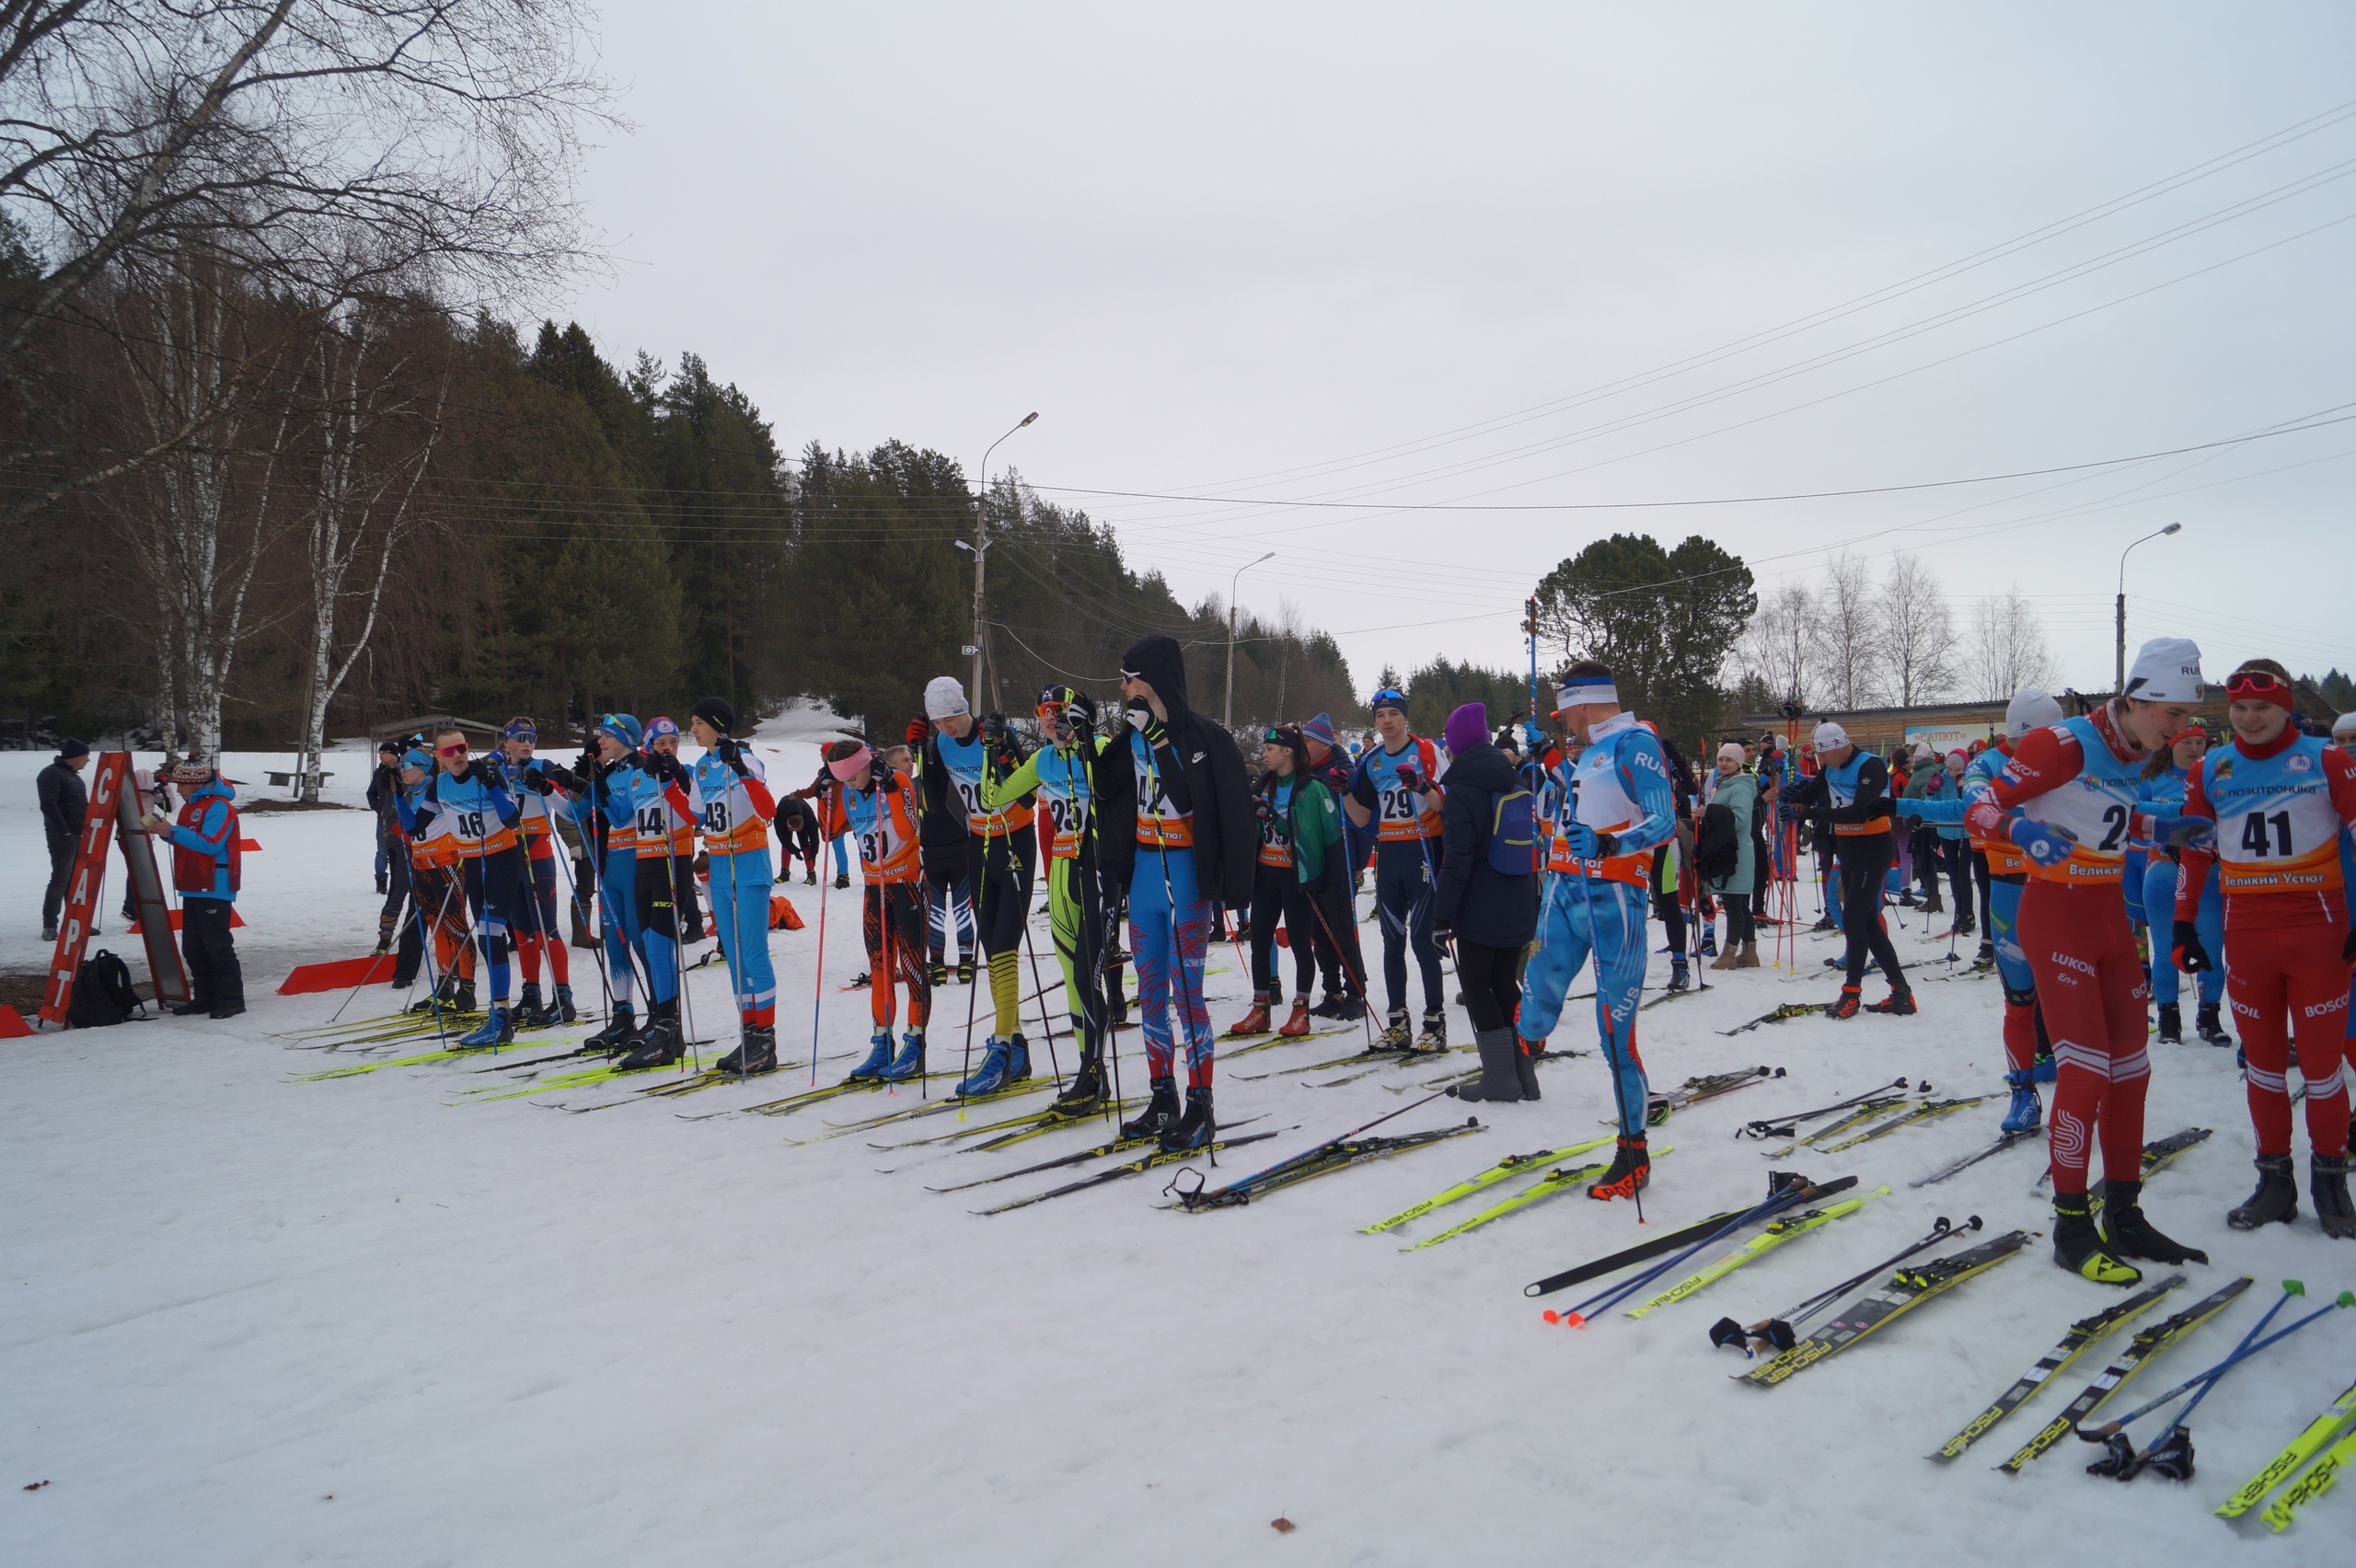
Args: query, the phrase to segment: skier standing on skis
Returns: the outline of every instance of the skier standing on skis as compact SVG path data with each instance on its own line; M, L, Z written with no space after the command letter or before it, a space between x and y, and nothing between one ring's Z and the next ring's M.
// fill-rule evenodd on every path
M524 978L514 1017L516 1027L527 1027L572 1022L578 1018L569 981L569 952L558 915L560 872L556 853L550 801L560 787L560 773L536 756L537 729L531 718L518 715L504 726L501 749L507 783L518 807L516 824L525 853L522 862L522 884L515 900L514 946ZM544 1004L539 981L544 958L550 971L551 999Z
M433 737L438 769L414 804L405 801L404 826L417 841L440 848L472 917L490 974L491 1002L482 1023L456 1043L464 1048L496 1047L513 1041L514 1020L508 1007L511 974L509 938L523 868L523 850L515 827L520 811L496 755L469 759L470 749L462 733L453 728Z
M672 806L697 824L702 836L710 876L714 928L722 943L740 1022L739 1046L718 1062L716 1070L749 1075L774 1070L777 1065L775 1021L777 986L768 944L770 874L767 843L776 803L768 788L761 760L733 736L734 711L723 698L705 698L692 709L689 731L702 752L683 786L675 781L665 788Z
M919 839L915 787L906 773L884 765L864 743L846 739L827 744L825 766L831 786L816 795L820 829L830 836L847 835L856 838L863 878L862 932L869 965L872 1029L869 1056L849 1075L849 1081L903 1081L923 1076L931 993L923 955L925 917L919 893ZM892 1033L897 998L895 982L907 993L905 1036L895 1054Z
M673 804L664 814L663 826L671 849L666 885L675 901L674 924L683 942L691 943L705 939L702 913L695 894L696 880L693 866L696 822ZM681 732L673 720L659 715L646 723L642 746L649 773L664 785L685 785L687 769L680 756Z
M584 1040L584 1047L618 1054L633 1053L641 1041L632 1000L636 973L646 953L641 928L637 843L637 797L641 781L636 747L643 732L633 715L604 714L587 749L573 770L582 786L570 803L595 877L600 927L612 1000L606 1026ZM673 973L667 962L659 973L649 972L647 983L650 1030L669 997Z
M929 922L930 985L937 990L947 983L946 953L951 928L954 926L959 955L955 976L960 984L971 984L975 976L973 885L970 876L967 820L942 767L927 773L926 764L934 755L932 723L963 723L960 738L970 732L970 710L958 682L944 675L929 684L924 694L928 719L912 721L906 733L912 761L906 770L918 786L918 820Z
M1262 769L1253 795L1261 833L1248 920L1253 1002L1246 1015L1224 1032L1230 1039L1266 1034L1272 1030L1272 1009L1284 996L1275 952L1280 920L1291 952L1296 982L1294 1000L1288 1017L1274 1032L1289 1038L1310 1031L1311 995L1319 953L1332 948L1317 931L1318 913L1312 910L1312 885L1322 885L1327 860L1337 854L1329 841L1339 835L1339 813L1329 792L1306 769L1306 744L1297 730L1276 727L1263 732ZM1295 836L1301 822L1311 823L1315 843L1299 841ZM1318 819L1321 811L1332 813L1331 834Z
M1812 737L1821 771L1814 777L1793 780L1785 795L1797 805L1819 807L1831 822L1842 923L1846 940L1845 975L1840 997L1826 1014L1835 1020L1854 1019L1861 1009L1861 988L1868 959L1879 965L1891 986L1888 996L1863 1010L1903 1016L1918 1010L1909 984L1888 933L1882 909L1885 884L1894 853L1894 802L1888 767L1879 756L1854 746L1837 721L1819 722Z
M1596 1013L1602 1053L1613 1082L1620 1141L1611 1168L1588 1191L1592 1199L1632 1197L1648 1182L1648 1086L1634 1036L1648 951L1646 920L1653 849L1671 839L1677 824L1666 755L1651 728L1620 708L1613 672L1597 661L1575 663L1557 684L1557 715L1577 751L1557 767L1553 783L1555 824L1538 926L1538 951L1528 961L1518 1032L1541 1048L1555 1028L1571 985L1593 960L1597 970Z
M1109 927L1100 875L1101 854L1095 838L1095 777L1108 747L1096 733L1097 710L1091 698L1073 688L1057 685L1042 690L1034 710L1045 743L1010 772L985 774L981 805L994 811L1034 798L1045 823L1050 925L1074 1036L1080 1042L1080 1060L1073 1079L1054 1103L1058 1113L1080 1116L1099 1108L1105 1093L1103 1054L1109 1021L1102 978Z
M2188 723L2203 693L2199 648L2189 640L2164 638L2145 642L2135 657L2124 692L2090 714L2029 732L1966 813L1967 826L1985 839L2007 838L2027 861L2017 930L2035 974L2037 997L2054 1043L2057 1075L2049 1140L2056 1215L2053 1238L2057 1263L2099 1284L2133 1285L2142 1277L2129 1257L2171 1264L2206 1257L2156 1231L2140 1207L2144 1103L2149 1085L2145 985L2120 886L2142 762ZM2099 1136L2106 1184L2104 1211L2098 1227L2087 1198L2089 1154Z
M1323 785L1341 813L1343 870L1338 887L1320 897L1319 905L1334 928L1332 942L1319 951L1324 991L1311 1015L1352 1021L1362 1016L1366 1004L1364 978L1367 973L1354 907L1357 879L1372 840L1356 832L1339 803L1346 797L1352 778L1353 760L1339 744L1329 715L1322 711L1299 728L1305 744L1305 770Z
M1352 825L1374 833L1375 891L1383 940L1383 961L1389 1012L1388 1026L1373 1048L1387 1051L1441 1052L1447 1046L1439 953L1431 935L1432 907L1443 828L1440 781L1446 767L1433 744L1408 732L1405 694L1387 687L1374 694L1370 703L1380 740L1361 754L1343 805ZM1406 953L1411 946L1421 974L1425 1003L1421 1032L1411 1036L1406 1002Z
M2199 974L2222 960L2246 1058L2246 1092L2257 1139L2258 1188L2226 1217L2237 1230L2292 1220L2297 1212L2297 1189L2292 1168L2292 1123L2286 1075L2293 1052L2305 1086L2311 1198L2327 1236L2356 1239L2356 1211L2347 1187L2350 1096L2344 1046L2350 965L2356 963L2356 933L2350 930L2341 848L2356 818L2356 757L2299 730L2293 720L2292 683L2287 670L2272 660L2251 660L2226 677L2232 740L2196 763L2189 775L2183 812L2187 823L2213 824L2214 832L2186 843L2173 912L2172 956L2179 968ZM2213 860L2224 900L2223 952L2210 951L2198 930L2200 891Z
M1531 796L1508 755L1488 739L1486 705L1470 702L1450 712L1443 731L1452 758L1444 811L1445 852L1435 907L1435 928L1450 946L1482 1065L1479 1080L1456 1089L1459 1098L1503 1103L1540 1098L1535 1069L1517 1037L1515 1023L1522 988L1519 961L1536 928L1537 886Z
M1202 1147L1215 1136L1213 1096L1214 1038L1202 987L1211 905L1243 899L1251 887L1259 836L1241 755L1226 730L1189 708L1183 652L1171 638L1154 635L1130 646L1122 658L1122 687L1131 732L1097 773L1106 887L1125 886L1151 1098L1141 1115L1122 1126L1126 1138L1159 1135L1165 1150ZM1189 1078L1183 1117L1175 1089L1176 1059L1182 1049Z
M2181 1043L2180 974L2168 957L2167 933L2172 922L2180 871L2181 847L2162 843L2147 847L2142 904L2154 933L2152 981L2158 1011L2157 1039L2165 1043ZM2191 772L2208 750L2207 731L2196 723L2176 736L2145 765L2138 798L2156 818L2181 813ZM2233 1044L2219 1018L2226 981L2222 968L2212 965L2198 974L2197 1037L2212 1045ZM2223 960L2224 902L2213 862L2201 891L2196 925L2205 954Z

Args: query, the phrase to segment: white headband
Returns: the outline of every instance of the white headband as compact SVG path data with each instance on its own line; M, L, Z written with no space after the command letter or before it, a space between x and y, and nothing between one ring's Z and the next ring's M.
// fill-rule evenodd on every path
M1614 682L1608 677L1591 676L1560 683L1557 689L1557 712L1581 704L1610 704L1617 706L1619 699Z

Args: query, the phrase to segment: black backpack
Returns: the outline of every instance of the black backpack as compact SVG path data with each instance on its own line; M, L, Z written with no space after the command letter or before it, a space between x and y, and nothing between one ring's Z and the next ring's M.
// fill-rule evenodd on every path
M121 1024L145 1006L134 988L127 963L110 951L101 950L85 961L77 974L68 1008L68 1022L75 1028L104 1027Z
M1713 802L1703 812L1694 859L1694 869L1705 882L1723 882L1736 874L1740 864L1740 845L1734 816L1729 807Z

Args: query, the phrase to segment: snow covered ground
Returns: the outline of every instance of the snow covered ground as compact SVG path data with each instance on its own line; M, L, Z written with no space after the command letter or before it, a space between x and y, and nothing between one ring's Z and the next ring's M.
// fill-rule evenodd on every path
M1755 1319L1898 1249L1940 1215L2043 1229L2038 1151L2015 1151L1921 1192L1905 1183L1993 1136L2002 1108L1995 984L1926 981L1921 1017L1725 1031L1786 1000L1826 998L1825 938L1802 942L1805 974L1747 971L1644 1015L1641 1038L1656 1085L1765 1063L1785 1078L1679 1113L1661 1132L1647 1230L1757 1198L1771 1162L1736 1127L1910 1075L1988 1103L1852 1151L1772 1163L1895 1191L1682 1304L1576 1332L1545 1324L1524 1283L1639 1237L1632 1210L1567 1196L1427 1251L1399 1251L1438 1220L1369 1238L1356 1229L1512 1153L1600 1135L1611 1091L1593 1059L1548 1066L1543 1102L1483 1111L1496 1129L1200 1216L1161 1212L1158 1173L990 1219L968 1210L1053 1183L1043 1176L948 1197L925 1187L1101 1142L1093 1126L980 1155L871 1147L949 1128L950 1117L799 1145L837 1122L905 1102L870 1094L789 1117L685 1118L774 1099L808 1081L818 889L791 889L810 927L771 937L786 997L780 1034L804 1064L777 1078L575 1116L581 1090L483 1101L474 1061L303 1083L298 1074L352 1059L293 1039L344 999L271 994L291 963L364 952L374 932L365 815L255 815L240 936L253 1011L229 1024L175 1020L0 1043L0 1560L14 1563L1801 1563L2348 1562L2356 1493L2343 1487L2285 1537L2228 1527L2207 1513L2356 1374L2356 1312L2324 1321L2225 1385L2196 1416L2200 1473L2189 1485L2092 1480L2075 1442L2014 1481L1991 1470L2061 1404L2042 1395L1952 1468L1923 1458L2108 1295L2053 1268L2041 1244L1777 1390L1738 1386L1742 1363L1704 1338L1717 1316ZM2148 1206L2162 1228L2213 1253L2171 1307L2246 1271L2258 1286L2151 1375L2170 1382L2224 1353L2291 1275L2319 1299L2356 1281L2356 1247L2327 1247L2311 1221L2253 1238L2222 1224L2249 1184L2250 1137L2230 1051L2155 1045L2150 1135L2212 1125L2217 1136L2153 1182ZM1248 1078L1347 1050L1336 1036L1238 1057L1221 1072L1221 1118L1284 1132L1221 1162L1233 1175L1396 1109L1430 1068ZM0 965L34 968L43 859L29 778L43 757L0 755L0 869L20 903L0 926ZM817 1052L852 1052L868 1032L849 894L831 896ZM724 979L707 969L690 992L702 1033L724 1035ZM934 1063L954 1062L969 992L941 996ZM1248 989L1230 955L1209 986L1222 1024ZM766 744L776 778L807 778L814 747ZM1438 1128L1465 1113L1444 1099L1381 1129ZM357 801L367 759L345 754L330 793ZM1927 976L1946 945L1900 935ZM2123 1333L2063 1382L2082 1384ZM376 989L346 1017L389 1010Z

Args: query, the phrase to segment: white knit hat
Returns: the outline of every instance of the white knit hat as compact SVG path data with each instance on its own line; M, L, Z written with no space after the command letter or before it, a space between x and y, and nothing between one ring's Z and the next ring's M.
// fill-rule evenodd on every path
M1828 720L1818 722L1812 732L1813 744L1819 751L1838 748L1850 744L1846 732L1838 722Z
M2356 732L2356 710L2338 716L2332 726L2332 733L2336 736Z
M2038 686L2021 686L2008 704L2005 716L2005 732L2008 739L2018 740L2033 730L2062 721L2064 716L2060 702Z
M960 682L953 676L942 675L932 679L925 689L924 701L927 717L933 721L967 713L971 710Z
M1742 743L1730 741L1723 744L1718 750L1717 755L1720 760L1730 759L1740 765L1745 759L1745 749Z
M2178 638L2155 638L2142 644L2131 665L2123 695L2142 700L2168 703L2199 703L2204 693L2200 648L2190 640Z

